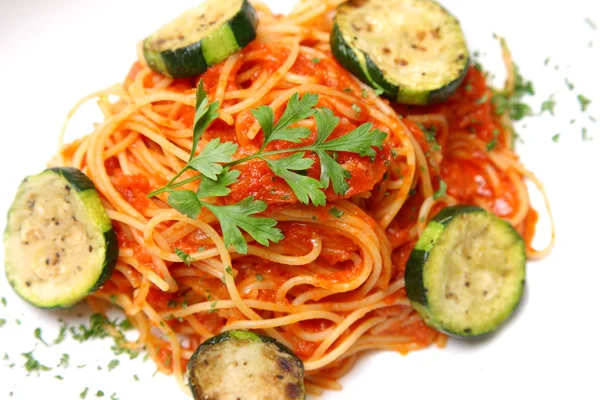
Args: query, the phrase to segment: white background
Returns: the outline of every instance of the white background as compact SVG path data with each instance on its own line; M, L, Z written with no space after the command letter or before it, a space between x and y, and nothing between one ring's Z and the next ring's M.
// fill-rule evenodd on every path
M343 381L344 391L327 393L322 399L397 399L410 397L460 399L543 398L600 399L600 317L600 233L599 201L600 169L600 124L588 120L590 114L600 120L600 31L583 22L587 16L600 26L598 1L562 1L520 0L488 1L444 0L444 4L461 20L472 50L480 50L485 68L497 72L497 82L502 78L498 46L491 36L494 31L506 37L524 76L533 80L537 94L529 101L536 112L550 94L556 99L556 116L529 117L517 126L524 142L517 147L523 161L546 184L556 218L559 245L548 259L528 264L526 300L513 321L497 335L477 343L451 340L446 350L431 349L404 356L389 351L367 354ZM5 0L0 2L0 191L0 214L7 210L22 177L39 172L56 151L58 131L70 106L84 95L122 80L135 58L135 43L196 1L145 1ZM153 363L120 357L121 365L109 373L105 367L113 357L108 340L78 344L68 340L48 349L33 337L34 328L42 327L45 339L53 340L58 332L58 317L76 321L77 310L68 313L39 311L19 300L0 273L0 295L7 299L8 307L0 306L0 317L8 321L0 330L0 359L6 352L10 360L0 360L0 398L29 399L78 399L83 388L89 387L88 400L100 389L108 399L113 392L119 399L185 399L172 378L153 374ZM71 367L27 376L21 353L35 349L36 359L54 368L63 352L71 355ZM88 133L97 115L87 109L72 123L71 137ZM583 114L575 97L580 92L593 100L587 113ZM290 10L292 1L267 1L278 11ZM581 129L586 126L592 141L581 141ZM544 244L547 232L541 226L538 243ZM567 77L576 87L570 92L563 81ZM559 144L550 138L560 132ZM58 374L64 376L63 382L53 378ZM133 373L141 377L139 382L133 381Z

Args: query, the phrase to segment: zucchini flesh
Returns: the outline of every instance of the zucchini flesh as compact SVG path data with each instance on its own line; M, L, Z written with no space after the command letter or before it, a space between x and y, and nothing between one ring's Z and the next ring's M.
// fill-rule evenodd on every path
M247 331L227 331L208 340L199 346L188 362L188 377L189 385L196 400L214 399L225 400L301 400L305 398L303 382L304 370L303 363L287 348L271 338Z
M521 300L525 279L525 246L522 238L509 223L478 207L466 206L455 206L443 209L428 225L415 247L408 261L405 276L407 294L413 306L421 315L429 326L453 335L466 337L479 336L496 330L512 313Z
M9 212L4 238L5 250L5 267L8 280L18 294L33 305L43 308L69 307L100 287L113 271L118 253L118 246L112 224L91 181L79 170L72 168L50 168L37 175L28 177L21 184Z
M340 63L364 82L375 88L382 89L385 95L391 99L400 103L425 105L444 101L459 87L467 72L469 61L467 45L459 23L449 12L433 0L351 0L339 6L335 19L331 37L332 51Z
M209 66L219 63L232 54L244 47L255 38L258 21L255 9L245 0L208 0L197 7L185 12L175 19L162 27L144 41L144 57L149 67L159 73L174 77L188 77L203 73Z

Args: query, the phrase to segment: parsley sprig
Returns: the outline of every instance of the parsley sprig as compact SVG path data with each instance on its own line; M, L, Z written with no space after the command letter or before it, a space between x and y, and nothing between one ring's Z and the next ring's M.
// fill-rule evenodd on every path
M169 193L168 202L174 209L191 218L197 218L203 207L210 211L219 221L226 247L232 245L239 254L247 254L247 243L242 230L259 243L266 246L271 242L278 242L283 239L283 233L277 228L275 219L256 216L266 210L267 204L250 196L235 204L219 205L203 200L209 197L227 196L232 190L228 187L238 181L240 172L230 168L252 160L263 160L275 175L283 179L290 187L301 203L322 206L327 202L324 190L331 185L334 193L342 195L349 189L347 181L351 176L331 155L341 151L353 153L374 158L376 153L373 147L381 147L387 134L372 127L372 123L365 123L343 136L328 140L340 121L329 108L316 108L320 96L308 93L301 97L296 92L290 99L283 113L276 123L273 108L263 105L251 111L264 132L264 142L256 153L236 160L232 159L239 146L232 142L221 143L219 139L212 139L199 154L195 155L198 143L202 134L212 121L217 118L218 102L208 103L208 98L201 82L198 88L190 158L182 170L178 173L162 188L150 193L149 198L165 192ZM317 128L316 138L313 143L294 148L265 151L268 145L277 140L295 143L301 143L311 135L311 130L305 127L292 125L314 116ZM321 167L319 180L307 176L306 171L313 166L314 160L304 157L308 153L315 154L319 159ZM196 192L189 190L173 190L201 178L199 187ZM199 174L184 180L176 181L187 170L196 170Z

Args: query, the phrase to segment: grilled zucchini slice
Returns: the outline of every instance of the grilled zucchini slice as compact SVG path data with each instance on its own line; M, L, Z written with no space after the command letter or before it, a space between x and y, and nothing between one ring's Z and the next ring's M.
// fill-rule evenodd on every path
M466 75L469 63L468 48L458 20L434 0L349 0L338 7L331 35L331 47L333 53L340 63L361 80L374 88L382 90L385 96L400 103L423 105L442 102L455 92Z
M460 205L443 209L430 221L411 254L406 267L405 278L407 294L413 306L421 315L428 325L438 330L460 337L472 337L487 334L497 329L512 313L521 300L525 281L525 246L522 237L508 222L478 207Z
M225 332L208 340L201 344L190 359L188 365L188 377L189 385L196 400L216 399L223 400L301 400L306 398L303 381L304 369L302 361L283 345L271 338L247 331L234 330Z
M19 295L33 305L41 308L70 307L101 286L113 271L118 254L118 244L112 224L90 179L76 168L50 168L37 175L27 177L21 184L9 211L6 229L4 235L6 275L10 284Z
M143 46L145 60L151 69L162 74L173 77L187 77L201 74L209 67L222 61L232 54L249 44L256 36L256 28L258 24L257 13L247 0L207 0L194 9L186 11L174 20L165 25L145 40Z

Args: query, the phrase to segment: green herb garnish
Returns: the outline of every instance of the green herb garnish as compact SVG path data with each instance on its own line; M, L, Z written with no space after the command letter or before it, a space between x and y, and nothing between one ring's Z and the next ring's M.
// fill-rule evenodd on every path
M76 341L81 342L94 338L103 338L108 336L108 334L105 330L103 326L105 324L111 324L104 315L97 313L90 315L90 326L88 327L82 324L79 325L77 329L71 326L70 331L72 336Z
M579 102L580 106L582 112L585 112L591 102L591 100L587 98L582 94L578 94L577 98Z
M545 113L543 112L547 111L552 115L554 116L554 110L556 103L556 102L551 96L550 98L546 100L542 103L541 108L540 114Z
M61 326L59 332L59 333L56 339L54 339L53 344L56 345L62 343L65 339L66 338L67 324L65 321L61 321Z
M37 360L33 357L33 351L29 352L20 354L27 360L23 366L28 372L37 372L39 376L39 371L49 371L53 368L51 368L42 364Z
M87 395L89 388L87 387L80 393L79 397L82 399L85 399Z
M174 252L184 263L185 265L189 267L191 264L191 257L189 254L178 248L175 248ZM185 191L180 191L183 192L187 192Z
M256 274L256 279L260 282L262 282L264 279L264 277L260 274Z
M582 131L582 140L585 141L589 141L593 140L593 138L589 136L588 137L588 132L586 127L583 127L581 133Z
M517 65L513 63L515 76L515 83L513 92L510 96L506 91L495 91L492 100L496 113L500 115L508 113L512 120L518 121L527 116L531 115L532 111L530 106L522 101L522 98L528 95L535 95L535 90L531 81L525 80L520 73ZM502 46L506 45L503 41Z
M560 134L561 133L558 133L552 136L552 138L553 142L557 143L559 142Z
M70 356L68 354L64 353L63 353L59 361L59 364L56 366L66 368L68 367L69 361Z
M120 361L118 359L114 359L110 361L107 366L108 370L108 371L112 371L115 368L120 364Z
M573 90L575 87L573 83L568 80L570 79L566 78L565 79L565 84L569 90Z
M44 345L48 347L49 346L47 342L42 338L42 333L41 328L36 328L34 332L34 337L44 344Z
M240 254L247 254L247 243L243 235L243 230L260 244L268 246L269 242L279 242L284 236L277 227L274 219L254 216L266 210L266 203L248 197L236 204L218 205L202 201L205 197L227 196L231 190L229 186L238 180L240 172L229 168L254 159L263 160L271 170L288 184L300 202L306 204L310 202L316 206L325 205L326 197L323 191L331 183L336 194L344 194L348 189L349 174L328 152L344 151L374 158L376 154L373 148L381 146L387 134L372 128L372 123L365 123L342 137L326 141L340 121L331 110L325 108L316 110L319 95L306 93L301 99L297 93L292 95L282 115L275 124L273 108L266 106L260 106L252 112L264 132L264 141L257 153L234 161L232 156L237 150L237 145L231 142L220 143L219 139L214 139L195 157L194 153L201 135L211 121L216 118L218 103L209 104L201 83L198 88L192 152L186 166L168 182L166 186L149 194L148 198L169 191L168 203L181 213L191 218L197 218L203 206L212 213L220 223L225 245L232 246ZM268 144L276 140L299 143L310 136L311 131L303 127L290 126L314 115L318 127L315 143L296 148L264 151ZM304 155L310 151L319 157L321 164L320 181L307 176L305 172L315 163ZM172 190L198 179L202 179L197 193L190 190ZM177 178L184 172L191 169L201 174L176 183ZM272 157L287 154L283 159Z
M493 138L487 143L486 148L488 152L493 150L497 145L497 138L499 134L499 133L498 129L494 129L492 133L493 134Z
M329 214L337 218L339 218L343 216L344 215L344 211L334 206L329 209Z

